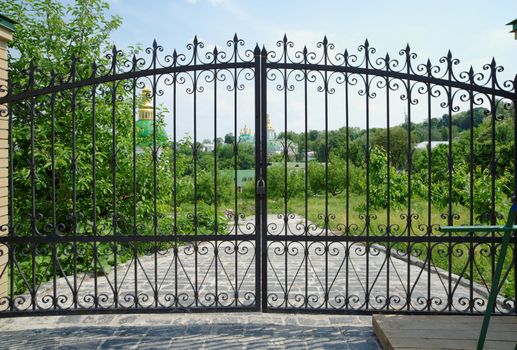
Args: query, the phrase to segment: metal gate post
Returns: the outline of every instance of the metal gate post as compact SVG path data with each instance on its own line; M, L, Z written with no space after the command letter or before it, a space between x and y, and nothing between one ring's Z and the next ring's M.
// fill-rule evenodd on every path
M261 289L261 273L262 269L261 262L261 248L262 236L261 229L262 225L261 208L261 201L259 188L260 180L262 175L261 166L261 93L261 72L260 68L261 62L260 49L257 43L254 52L254 68L255 110L255 181L256 179L255 190L256 195L255 202L255 233L256 237L255 246L255 288L256 298L255 302L258 310L261 310L261 302L262 298Z
M261 178L263 182L264 189L260 195L261 203L261 228L260 232L261 238L261 272L261 293L262 297L261 302L261 311L263 312L267 311L267 226L267 130L267 73L266 69L267 51L263 45L260 58L261 58L260 70L261 96L261 116L260 125L261 135L260 154L261 152L260 163Z

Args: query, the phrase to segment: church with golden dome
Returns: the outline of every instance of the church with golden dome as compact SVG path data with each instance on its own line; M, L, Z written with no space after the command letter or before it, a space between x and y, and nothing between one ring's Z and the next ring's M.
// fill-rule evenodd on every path
M152 148L154 144L155 116L155 110L151 102L152 100L152 93L150 89L146 87L143 87L141 95L141 102L138 108L138 120L136 121L137 143L137 149L138 153L142 153L145 148ZM156 125L156 141L157 147L163 146L167 141L167 135L164 127L160 125Z
M285 139L277 139L277 135L275 130L271 122L270 116L271 115L267 114L267 151L268 155L281 154L283 153ZM241 143L254 143L255 141L254 135L252 130L245 125L240 131L238 142ZM295 159L298 151L298 148L296 144L290 140L287 140L287 151L289 159Z

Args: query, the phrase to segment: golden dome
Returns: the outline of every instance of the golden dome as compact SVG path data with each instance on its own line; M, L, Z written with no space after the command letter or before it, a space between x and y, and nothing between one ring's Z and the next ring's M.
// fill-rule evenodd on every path
M139 120L153 120L154 116L154 111L153 106L151 102L152 98L152 90L147 87L143 87L141 95L142 99L142 103L139 107L138 116L139 116Z
M270 115L268 113L267 116L267 129L274 129L271 123L270 119Z

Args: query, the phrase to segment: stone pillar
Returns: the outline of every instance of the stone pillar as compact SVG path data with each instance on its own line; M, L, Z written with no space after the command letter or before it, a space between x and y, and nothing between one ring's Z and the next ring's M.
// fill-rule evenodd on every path
M8 106L4 105L0 105L0 110L3 110L0 114L0 226L7 225L9 221L8 212L8 153L9 149L8 138L8 116L6 112ZM5 96L8 82L8 43L12 40L12 36L14 29L14 22L8 18L0 14L0 97ZM0 299L8 294L8 279L9 272L7 266L8 257L7 252L7 247L0 245ZM1 309L7 308L8 304L0 305ZM0 235L7 235L7 231L2 231Z

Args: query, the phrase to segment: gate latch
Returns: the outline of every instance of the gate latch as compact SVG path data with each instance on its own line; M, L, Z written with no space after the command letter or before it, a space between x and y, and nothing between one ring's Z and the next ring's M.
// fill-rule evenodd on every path
M259 194L265 194L265 190L266 190L265 186L265 182L263 178L259 178L257 181L256 186L256 193Z

